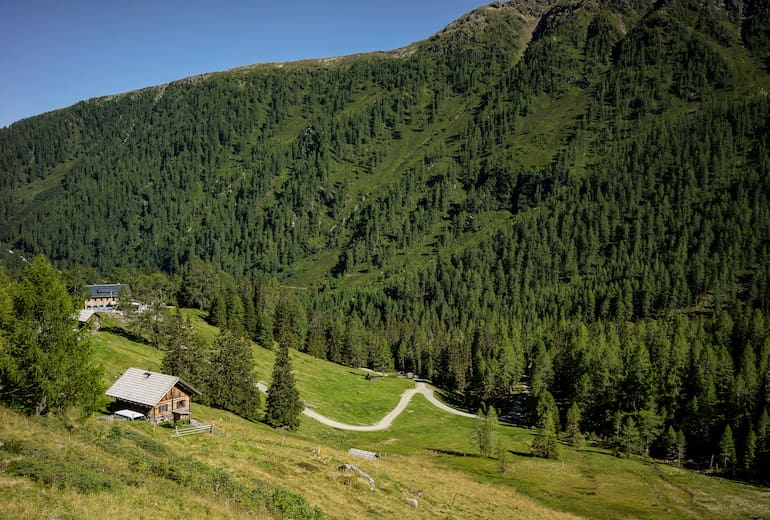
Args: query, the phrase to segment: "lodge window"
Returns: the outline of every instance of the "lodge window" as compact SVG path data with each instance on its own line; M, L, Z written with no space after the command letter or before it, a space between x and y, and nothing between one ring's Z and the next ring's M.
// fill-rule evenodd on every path
M184 400L180 400L182 401L178 401L176 405L177 408L184 408L186 404L186 401Z
M169 406L168 404L164 404L159 407L159 411L162 412L167 412L169 408Z

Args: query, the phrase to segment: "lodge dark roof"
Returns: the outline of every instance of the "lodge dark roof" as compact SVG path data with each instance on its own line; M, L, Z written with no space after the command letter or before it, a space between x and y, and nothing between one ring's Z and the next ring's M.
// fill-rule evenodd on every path
M90 299L104 298L117 297L122 287L125 288L127 296L131 294L131 290L129 284L96 284L94 285L86 285L87 290L90 292Z
M106 395L124 401L151 407L155 406L172 387L179 385L188 395L202 395L196 389L178 377L136 368L130 368L107 390Z

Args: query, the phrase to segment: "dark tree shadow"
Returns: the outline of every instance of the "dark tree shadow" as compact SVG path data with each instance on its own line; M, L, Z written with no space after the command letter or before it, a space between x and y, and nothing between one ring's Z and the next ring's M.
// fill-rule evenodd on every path
M450 450L435 448L428 448L428 451L435 454L447 455L452 456L461 457L482 458L479 454L463 452L454 450Z
M434 392L437 398L446 404L456 409L468 412L469 413L476 413L476 410L469 410L462 395L454 392L450 392L445 390L436 388Z
M125 338L133 342L148 345L152 344L145 338L133 332L120 327L104 327L104 326L100 328L100 331L105 331Z

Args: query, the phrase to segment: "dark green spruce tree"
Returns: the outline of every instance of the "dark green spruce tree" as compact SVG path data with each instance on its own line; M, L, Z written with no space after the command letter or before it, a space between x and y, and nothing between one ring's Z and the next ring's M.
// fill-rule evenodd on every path
M273 370L271 387L269 387L264 418L265 422L275 428L284 428L295 430L300 426L299 416L303 409L303 405L299 398L299 394L296 388L287 346L280 345L277 353Z
M208 382L209 400L212 406L224 409L251 420L257 420L261 399L254 374L254 359L251 345L245 337L237 335L229 331L223 331L216 340L217 350L212 359Z
M189 318L184 317L178 312L171 318L167 348L161 364L161 372L179 377L203 393L202 401L207 402L206 379L206 374L209 363L208 355L202 341L195 332Z

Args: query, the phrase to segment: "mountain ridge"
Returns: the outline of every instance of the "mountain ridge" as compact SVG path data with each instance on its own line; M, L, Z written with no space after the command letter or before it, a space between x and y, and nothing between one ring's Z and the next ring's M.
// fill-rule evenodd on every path
M545 41L548 35L561 30L561 25L582 24L595 12L602 12L601 7L608 4L612 5L619 4L623 9L623 14L631 10L634 17L638 15L638 11L647 9L647 13L652 12L653 7L651 2L579 2L575 1L561 2L541 1L543 2L511 2L505 3L497 2L477 9L460 18L432 36L403 48L391 51L368 53L352 56L328 58L317 60L305 60L288 64L261 64L249 65L225 71L203 74L180 79L169 83L116 95L97 98L83 102L86 106L90 104L97 107L103 103L121 99L138 99L148 95L153 95L153 102L157 105L169 89L176 89L188 86L198 86L209 89L210 81L217 80L238 84L243 88L244 82L248 81L249 74L257 72L269 75L284 69L284 67L303 69L309 67L310 74L327 74L314 71L316 65L345 62L347 69L360 67L360 63L370 60L376 61L381 58L398 55L405 49L410 49L406 59L413 60L430 60L434 59L457 60L456 65L453 61L452 67L458 66L465 67L464 61L478 61L483 56L494 56L488 53L499 53L494 58L500 63L494 67L503 70L507 69L512 71L520 59L538 60L542 61L546 68L540 67L544 71L551 66L551 71L560 70L558 78L549 79L545 76L538 78L516 79L512 75L502 81L497 88L508 89L513 81L524 81L530 83L534 80L540 81L544 80L561 82L558 91L547 85L538 86L533 90L531 85L522 85L517 88L526 93L528 100L524 100L524 96L518 96L519 112L527 110L526 103L532 104L533 100L537 103L547 103L557 108L560 96L565 95L575 100L574 104L567 104L564 113L574 112L575 116L586 111L585 100L591 97L582 92L583 86L590 87L594 92L601 87L596 76L590 77L586 75L589 69L580 70L579 63L586 59L578 56L574 58L570 57L575 51L552 53L555 48L546 50L545 53L556 54L563 54L565 58L559 58L562 63L552 65L548 63L549 58L543 53L537 58L529 49L530 42L534 39L536 44L545 47L552 44ZM526 124L537 133L531 136L529 143L526 131L520 137L512 138L523 144L522 153L516 153L514 157L510 157L506 160L513 160L515 165L523 160L525 168L532 168L536 169L545 167L559 154L569 149L568 141L574 139L575 134L574 130L564 133L565 127L561 130L557 129L568 122L560 123L558 119L554 121L557 125L552 132L550 128L545 128L541 131L535 129L545 126L540 122L536 121L532 118L515 116L523 120L533 122ZM494 38L506 33L512 34L508 41L513 45L519 44L518 51L513 53L488 48L484 49L482 33L497 19L505 19L504 25L493 29ZM456 117L466 119L469 123L468 116L474 111L482 110L484 101L482 99L482 105L476 105L477 101L472 101L461 110L466 113L456 112ZM332 159L338 168L361 167L361 158L357 159L358 166L341 158L338 149ZM606 27L614 27L621 38L623 21L616 12L606 20L610 24ZM453 86L455 100L464 103L462 97L468 85ZM79 161L73 157L69 157L66 161L61 161L58 175L63 176L62 172L73 165L73 161ZM510 103L511 94L492 94L498 97L497 103ZM437 138L435 132L432 137L426 134L419 142L426 143L435 142ZM398 140L404 133L399 131L397 136L391 132L389 137L384 135L374 138L379 141L384 137L391 139L389 146L394 142L391 138L395 135ZM16 204L5 204L4 216L6 220L13 214L8 212L12 206L23 207ZM450 139L467 139L467 137L456 133L461 132L458 126L452 130L456 135ZM4 187L8 187L8 181L17 182L8 178L13 176L11 172L6 170L3 176L6 182ZM139 124L146 125L149 119L142 120L138 119L132 123L134 129ZM451 58L452 46L456 44L459 54L457 58ZM562 144L555 148L552 139L561 135ZM601 69L606 65L597 66L591 63L591 69L601 74ZM340 221L330 220L327 228L332 228L339 225ZM251 137L241 136L239 146L243 146ZM550 100L543 98L543 93L537 93L545 86L545 94L551 96ZM307 129L312 127L312 122L307 118L303 118ZM424 153L424 145L414 149L418 153ZM35 165L33 160L27 167L38 168L42 165ZM14 247L24 249L23 243L14 243ZM70 118L71 112L56 112ZM327 197L331 197L329 187L324 188ZM368 95L376 97L382 95L373 91ZM415 127L411 132L416 136L420 130ZM402 93L412 96L418 92L408 92L402 91ZM507 143L502 149L508 149L509 156L511 148ZM472 82L486 81L486 79L479 79L473 78ZM126 132L122 139L127 142L129 138ZM311 84L306 82L299 88L305 88ZM478 88L492 88L493 82L485 87L475 87ZM73 135L71 139L76 143L79 138ZM500 75L492 75L487 78L500 78ZM68 124L72 127L78 124L73 121ZM580 90L572 88L572 84L579 86ZM328 71L331 76L340 72ZM38 172L35 176L46 175L42 172ZM514 114L509 114L504 117L513 118ZM470 31L471 36L464 34L466 30ZM583 131L583 135L589 135L592 133ZM424 99L421 110L425 111ZM404 104L403 97L401 101L392 101ZM222 145L220 138L220 143L215 143L217 147ZM539 62L531 61L536 67ZM533 54L533 56L527 57L527 53ZM589 155L594 155L595 151L591 151ZM451 126L451 123L441 123L441 125L447 124ZM7 234L4 239L11 238ZM604 57L605 61L612 58ZM372 167L366 166L365 171ZM536 20L537 27L533 29ZM429 94L435 97L437 93ZM659 9L666 9L665 5ZM563 115L558 118L564 120ZM370 130L373 136L375 131ZM453 152L456 158L458 153ZM9 136L9 131L4 134ZM556 152L559 148L563 151ZM714 2L708 2L709 6ZM672 3L676 7L678 3ZM530 16L527 22L526 16ZM415 58L415 54L421 56ZM423 93L429 91L423 89ZM239 158L237 162L243 162ZM299 118L294 121L300 122ZM526 11L527 15L521 12ZM234 91L233 95L238 95ZM510 100L505 100L506 96ZM408 123L409 119L404 119ZM286 136L291 139L290 135ZM497 79L493 81L501 81ZM436 117L432 115L428 117Z
M290 61L269 61L242 65L223 70L203 72L155 85L147 86L119 93L98 96L80 101L79 103L107 100L154 90L164 90L172 84L191 84L220 75L234 73L246 73L261 69L296 67L311 65L331 65L373 56L398 57L409 56L414 53L416 48L430 41L447 35L459 26L468 23L475 15L475 19L484 19L483 12L504 7L510 8L518 2L509 1L507 2L494 2L490 4L481 6L452 22L432 35L426 38L395 49L366 51L357 53L314 58L306 58ZM518 3L517 9L523 9L528 5L548 4L552 0L534 0ZM531 7L525 10L531 15L542 11L541 9ZM65 107L51 111L67 110L72 107Z

